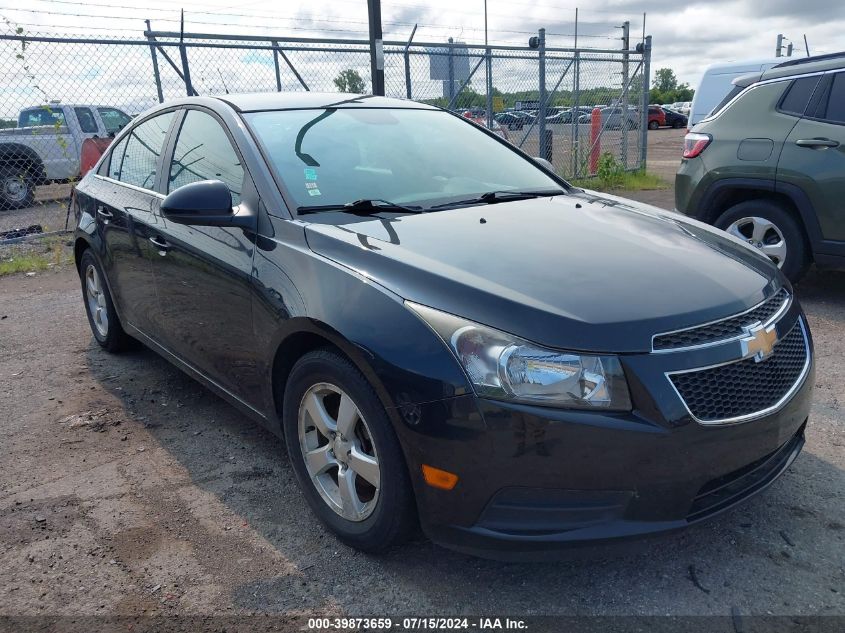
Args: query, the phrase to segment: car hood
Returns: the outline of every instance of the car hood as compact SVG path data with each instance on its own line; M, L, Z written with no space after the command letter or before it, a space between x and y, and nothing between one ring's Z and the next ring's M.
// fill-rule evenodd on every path
M408 300L473 320L554 348L617 353L650 351L652 335L722 318L746 310L779 290L782 280L775 267L738 240L684 216L610 196L585 193L461 208L415 215L379 214L384 217L358 217L343 213L326 213L307 218L306 235L311 250L354 270Z

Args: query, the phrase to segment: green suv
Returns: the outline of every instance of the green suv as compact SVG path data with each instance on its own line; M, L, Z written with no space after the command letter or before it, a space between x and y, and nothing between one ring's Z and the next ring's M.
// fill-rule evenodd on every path
M755 246L768 256L792 281L799 280L811 262L824 267L845 268L845 53L791 60L762 72L735 79L733 89L708 117L695 126L685 138L683 161L676 176L675 201L677 211L714 225Z

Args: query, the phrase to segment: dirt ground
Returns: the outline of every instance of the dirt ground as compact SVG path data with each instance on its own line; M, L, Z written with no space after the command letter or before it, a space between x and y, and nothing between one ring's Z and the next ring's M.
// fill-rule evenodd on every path
M540 564L499 563L467 557L437 547L422 538L379 557L360 554L338 543L311 515L299 493L280 442L148 349L110 356L94 344L85 316L74 268L0 278L0 588L0 616L212 616L341 614L370 616L483 614L540 615L720 615L728 619L718 630L740 630L737 618L755 615L845 615L845 285L844 273L813 271L797 290L811 324L817 355L815 395L805 449L787 473L766 492L733 511L688 531L647 543L635 554Z

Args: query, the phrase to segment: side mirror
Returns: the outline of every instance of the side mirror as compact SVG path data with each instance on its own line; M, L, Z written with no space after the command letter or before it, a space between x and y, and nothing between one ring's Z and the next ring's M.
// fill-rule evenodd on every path
M179 224L203 226L238 227L249 228L254 224L254 218L247 213L237 214L233 212L231 192L226 184L218 180L207 180L187 184L170 193L161 203L161 212L166 219Z
M533 157L533 160L540 165L550 171L554 172L554 167L551 162L543 158L539 157Z

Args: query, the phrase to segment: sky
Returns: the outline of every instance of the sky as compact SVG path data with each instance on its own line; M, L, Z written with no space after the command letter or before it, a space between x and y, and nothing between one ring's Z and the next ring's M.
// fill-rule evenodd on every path
M621 48L621 23L630 20L632 45L641 39L645 14L645 32L653 37L652 69L671 67L680 80L695 87L707 65L719 62L774 57L777 34L782 32L795 46L794 55L805 55L803 35L807 35L811 54L845 50L845 2L841 0L712 0L701 1L619 0L487 0L488 36L492 44L523 45L539 27L546 27L548 46L572 47L575 43L576 9L579 5L577 30L579 46L612 49ZM33 34L63 33L86 37L133 36L140 39L147 18L157 30L179 30L180 9L185 9L185 31L291 37L367 38L367 0L186 0L182 2L167 0L95 0L0 0L0 18ZM444 42L449 37L472 44L484 42L484 0L382 0L382 15L385 40L406 40L417 23L416 42ZM236 81L217 61L202 78L213 92ZM149 75L149 52L138 51L137 76ZM85 70L91 77L104 77L107 61L104 55L102 62ZM41 60L59 74L62 60ZM271 68L252 65L254 72L272 73ZM236 59L242 72L244 58ZM33 95L21 95L22 104ZM9 30L0 21L0 30ZM126 61L128 71L134 62Z

